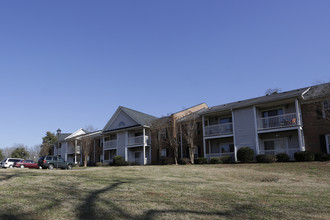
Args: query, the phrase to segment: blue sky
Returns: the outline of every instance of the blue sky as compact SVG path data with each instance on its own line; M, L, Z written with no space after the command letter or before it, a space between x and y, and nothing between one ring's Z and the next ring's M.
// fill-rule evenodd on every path
M0 148L11 147L17 142L30 146L41 143L41 139L48 130L54 132L59 128L68 133L89 125L102 129L120 104L155 116L161 116L204 102L211 106L261 96L269 88L280 88L284 91L309 86L318 81L330 81L330 0L309 1L219 0L196 1L190 0L137 1L133 0L103 1L64 0L52 1L14 1L0 1Z

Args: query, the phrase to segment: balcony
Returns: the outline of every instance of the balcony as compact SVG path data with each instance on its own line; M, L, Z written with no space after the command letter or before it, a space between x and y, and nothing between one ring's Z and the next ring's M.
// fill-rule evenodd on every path
M105 141L104 144L104 149L116 148L117 146L117 140L111 140L109 141Z
M281 128L286 127L290 127L298 125L297 117L296 113L291 113L293 114L284 114L270 117L258 118L257 120L258 130L268 129Z
M136 137L129 137L128 140L128 145L143 145L144 143L144 138L143 138L144 136L138 136ZM150 144L149 137L147 136L145 136L145 141L148 144Z
M219 124L207 126L205 126L205 136L215 136L228 135L233 133L233 130L232 123L228 123L224 124Z

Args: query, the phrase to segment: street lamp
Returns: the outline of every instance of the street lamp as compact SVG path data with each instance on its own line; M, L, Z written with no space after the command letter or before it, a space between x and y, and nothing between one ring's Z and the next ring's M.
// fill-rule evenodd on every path
M57 157L56 166L57 164L56 169L58 169L58 156L59 142L59 138L61 131L59 128L57 131Z

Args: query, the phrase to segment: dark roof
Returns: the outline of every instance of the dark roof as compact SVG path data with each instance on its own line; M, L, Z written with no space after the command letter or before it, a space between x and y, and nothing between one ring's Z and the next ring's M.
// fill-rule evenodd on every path
M121 110L131 117L134 120L141 125L150 125L151 121L152 121L158 118L157 117L140 112L132 109L130 109L126 107L120 106Z
M304 95L305 100L307 101L311 100L325 97L330 96L330 83L325 83L323 84L317 85L310 87L309 91Z
M255 98L230 103L221 105L218 105L210 108L202 113L203 115L215 112L228 110L242 108L252 106L258 104L264 103L281 100L291 98L302 96L304 92L305 92L310 88L308 87L304 88L303 88L275 94L263 96Z
M71 135L71 133L60 133L58 138L60 142L61 141L62 141L67 137Z

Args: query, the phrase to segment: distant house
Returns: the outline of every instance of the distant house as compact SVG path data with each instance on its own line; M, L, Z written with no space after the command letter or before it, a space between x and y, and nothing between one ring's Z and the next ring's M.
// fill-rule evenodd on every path
M118 155L123 157L127 162L140 164L143 165L151 163L151 155L150 122L156 119L156 117L131 109L121 106L120 105L111 118L105 126L102 131L103 141L103 148L104 162L109 163L113 161L114 156Z
M81 149L77 138L87 133L86 132L83 128L80 129L70 134L66 133L61 133L59 136L59 146L54 148L54 155L57 155L61 157L66 161L67 161L71 162L75 164L80 163L81 159Z

